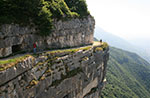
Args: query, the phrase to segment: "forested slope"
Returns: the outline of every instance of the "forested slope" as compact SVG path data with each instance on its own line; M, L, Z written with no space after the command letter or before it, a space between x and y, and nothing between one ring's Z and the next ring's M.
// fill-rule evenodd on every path
M102 97L100 98L149 98L150 96L150 89L149 91L150 85L150 68L149 66L150 64L143 59L137 55L133 53L122 50L115 48L110 48L110 59L108 63L107 72L106 79L107 77L107 84L104 90L103 89Z

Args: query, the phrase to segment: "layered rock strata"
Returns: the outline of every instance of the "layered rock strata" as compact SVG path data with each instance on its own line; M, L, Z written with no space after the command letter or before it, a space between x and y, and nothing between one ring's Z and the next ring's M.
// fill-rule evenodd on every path
M108 59L109 57L108 49L107 47L104 51L100 50L96 50L96 47L83 47L85 48L57 51L45 52L35 55L29 55L27 56L23 59L17 62L13 63L5 64L5 67L10 66L4 70L0 70L0 98L99 98L103 85L106 72L106 68Z

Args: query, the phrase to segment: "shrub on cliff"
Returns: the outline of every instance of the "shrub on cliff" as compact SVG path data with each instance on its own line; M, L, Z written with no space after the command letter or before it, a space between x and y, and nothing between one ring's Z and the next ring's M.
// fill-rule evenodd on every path
M65 0L65 1L72 12L75 12L79 14L81 16L79 17L84 17L88 15L89 15L88 8L87 10L87 5L85 0Z
M5 24L16 23L24 26L33 24L36 25L37 28L39 32L39 34L43 35L47 35L50 34L51 30L53 27L52 23L53 19L57 19L57 20L69 18L87 16L88 14L87 8L86 4L84 0L74 0L72 3L72 0L34 0L0 0L0 13L1 11L0 18L0 24Z

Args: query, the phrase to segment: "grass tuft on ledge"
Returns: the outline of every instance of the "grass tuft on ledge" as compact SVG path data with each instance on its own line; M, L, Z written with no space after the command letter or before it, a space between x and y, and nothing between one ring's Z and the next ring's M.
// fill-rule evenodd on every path
M94 49L94 52L99 51L104 51L109 47L108 43L104 42L100 43L99 41L95 41L93 45L93 46L97 48Z
M23 56L14 58L6 60L0 60L0 71L6 70L7 69L15 65L19 62L27 58L28 57L32 56L30 55L25 55Z
M71 49L57 50L46 52L48 54L52 54L53 55L57 53L65 53L63 52L68 53L75 53L80 50L86 51L87 50L88 50L92 48L92 46L86 46L88 47L84 47Z
M108 43L104 42L103 41L101 46L103 49L104 51L107 47L108 49L109 44L108 46Z

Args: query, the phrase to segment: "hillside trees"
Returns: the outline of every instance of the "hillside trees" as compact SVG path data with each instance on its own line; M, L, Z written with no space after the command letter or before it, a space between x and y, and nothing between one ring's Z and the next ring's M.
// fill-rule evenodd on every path
M75 12L79 14L81 16L79 17L84 17L88 15L89 15L88 8L87 10L87 5L85 0L65 0L65 1L72 12Z
M53 27L53 23L52 25L54 19L58 20L67 19L78 17L79 18L83 16L87 16L88 14L86 13L88 13L86 4L84 0L73 0L73 2L71 2L72 0L34 0L0 0L0 24L9 24L13 23L22 25L23 26L32 26L36 25L38 33L42 35L46 35L50 34Z

